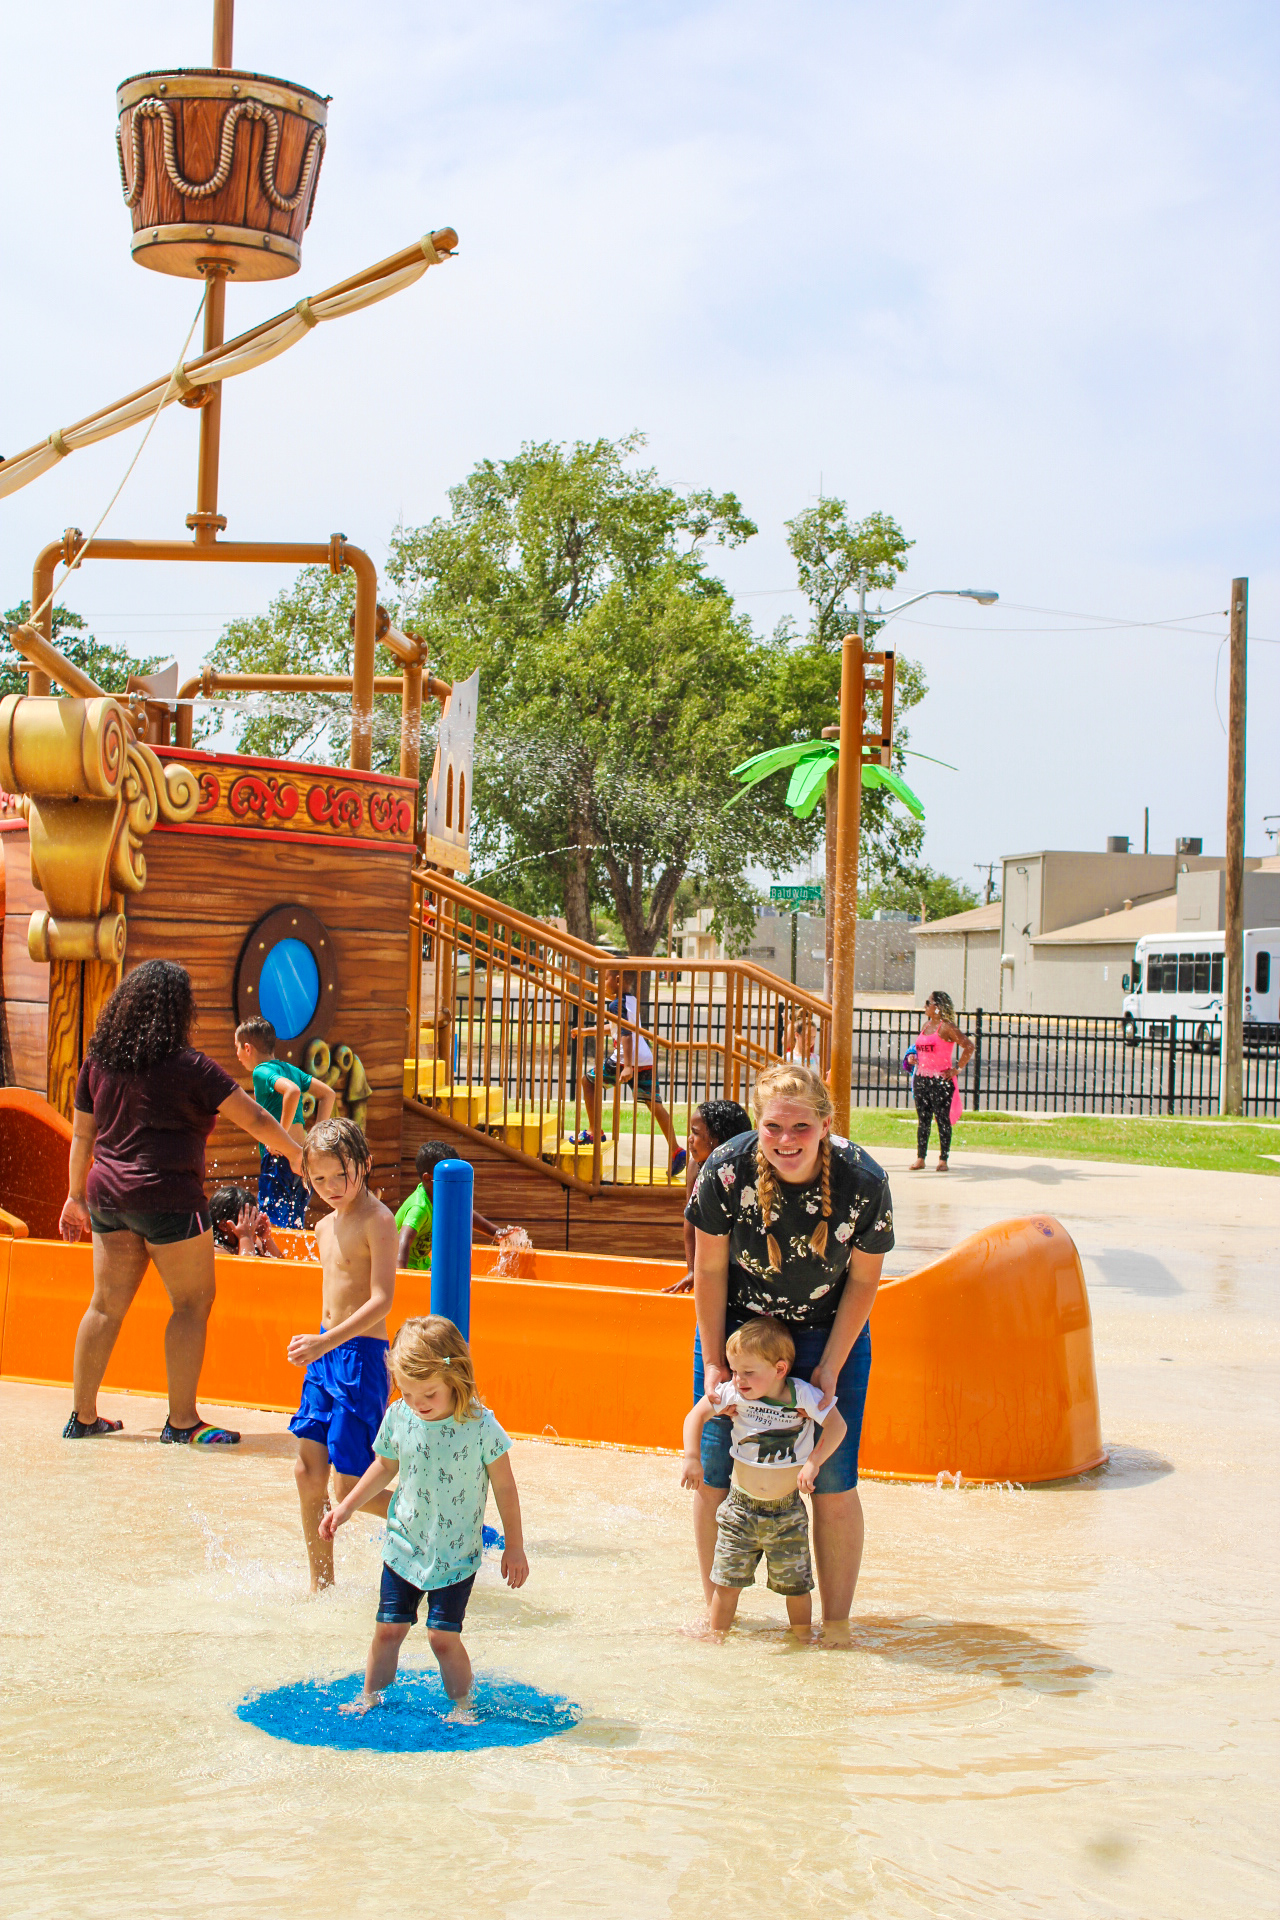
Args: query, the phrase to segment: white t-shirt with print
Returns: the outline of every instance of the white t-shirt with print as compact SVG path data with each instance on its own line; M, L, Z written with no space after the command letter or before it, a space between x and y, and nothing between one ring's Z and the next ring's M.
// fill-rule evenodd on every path
M383 1558L401 1577L425 1591L453 1585L479 1569L482 1558L484 1514L488 1490L488 1467L511 1448L511 1442L491 1411L485 1408L477 1419L428 1421L414 1413L402 1399L389 1405L372 1447L379 1457L398 1462L398 1486L390 1501Z
M732 1421L731 1457L745 1465L765 1469L794 1469L804 1464L816 1447L815 1423L822 1424L836 1403L834 1399L826 1409L821 1407L822 1394L808 1382L789 1376L784 1386L794 1395L794 1405L782 1405L770 1400L750 1400L742 1397L731 1379L710 1395L717 1414L730 1414Z
M622 1040L630 1039L634 1046L634 1060L637 1070L653 1064L652 1048L642 1034L629 1032L624 1028L621 1035ZM622 1000L621 1015L623 1021L638 1025L637 1001L635 995L625 995ZM618 1002L616 998L607 1003L606 1012L618 1013ZM613 1038L618 1036L615 1028Z

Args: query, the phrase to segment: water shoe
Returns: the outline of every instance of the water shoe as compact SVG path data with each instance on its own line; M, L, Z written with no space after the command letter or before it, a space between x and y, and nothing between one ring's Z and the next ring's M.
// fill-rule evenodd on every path
M671 1160L670 1169L670 1175L674 1177L684 1172L687 1160L687 1148L678 1150Z
M162 1444L186 1444L198 1446L233 1445L239 1444L241 1437L240 1432L221 1428L206 1422L197 1422L194 1426L185 1429L176 1427L167 1419L160 1437Z
M73 1410L61 1436L66 1439L79 1439L104 1436L120 1432L124 1426L121 1420L110 1420L100 1416L91 1422L81 1422Z

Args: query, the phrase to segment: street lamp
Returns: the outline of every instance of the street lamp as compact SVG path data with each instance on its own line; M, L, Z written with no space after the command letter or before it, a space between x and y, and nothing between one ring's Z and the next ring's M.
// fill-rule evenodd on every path
M845 777L838 782L834 900L828 904L833 912L831 1088L835 1110L835 1131L848 1135L851 1093L857 913L857 885L865 695L866 573L859 578L857 628L843 637L840 703L840 735ZM930 597L965 597L985 606L997 602L998 594L992 589L930 589L872 615L882 623L908 607Z

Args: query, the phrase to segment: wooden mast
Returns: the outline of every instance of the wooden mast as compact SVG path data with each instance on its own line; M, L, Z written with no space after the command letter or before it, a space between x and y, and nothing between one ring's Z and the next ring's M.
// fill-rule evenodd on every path
M186 517L197 545L212 545L226 525L226 518L218 513L218 491L222 386L220 382L207 389L209 397L201 408L196 511ZM206 354L225 344L225 299L227 268L221 263L207 262L204 267L206 286L203 344ZM213 0L212 66L216 69L230 69L233 65L234 0Z

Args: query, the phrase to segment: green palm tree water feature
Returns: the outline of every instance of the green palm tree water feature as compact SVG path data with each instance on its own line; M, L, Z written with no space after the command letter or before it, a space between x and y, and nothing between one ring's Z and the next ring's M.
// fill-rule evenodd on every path
M728 804L735 805L758 783L789 766L792 770L785 803L799 820L811 816L825 790L827 775L840 761L840 742L820 739L793 743L755 755L732 770L732 777L742 779L742 788ZM866 757L861 764L861 784L864 789L886 788L919 819L924 819L924 805L899 774ZM864 756L872 751L864 746Z

